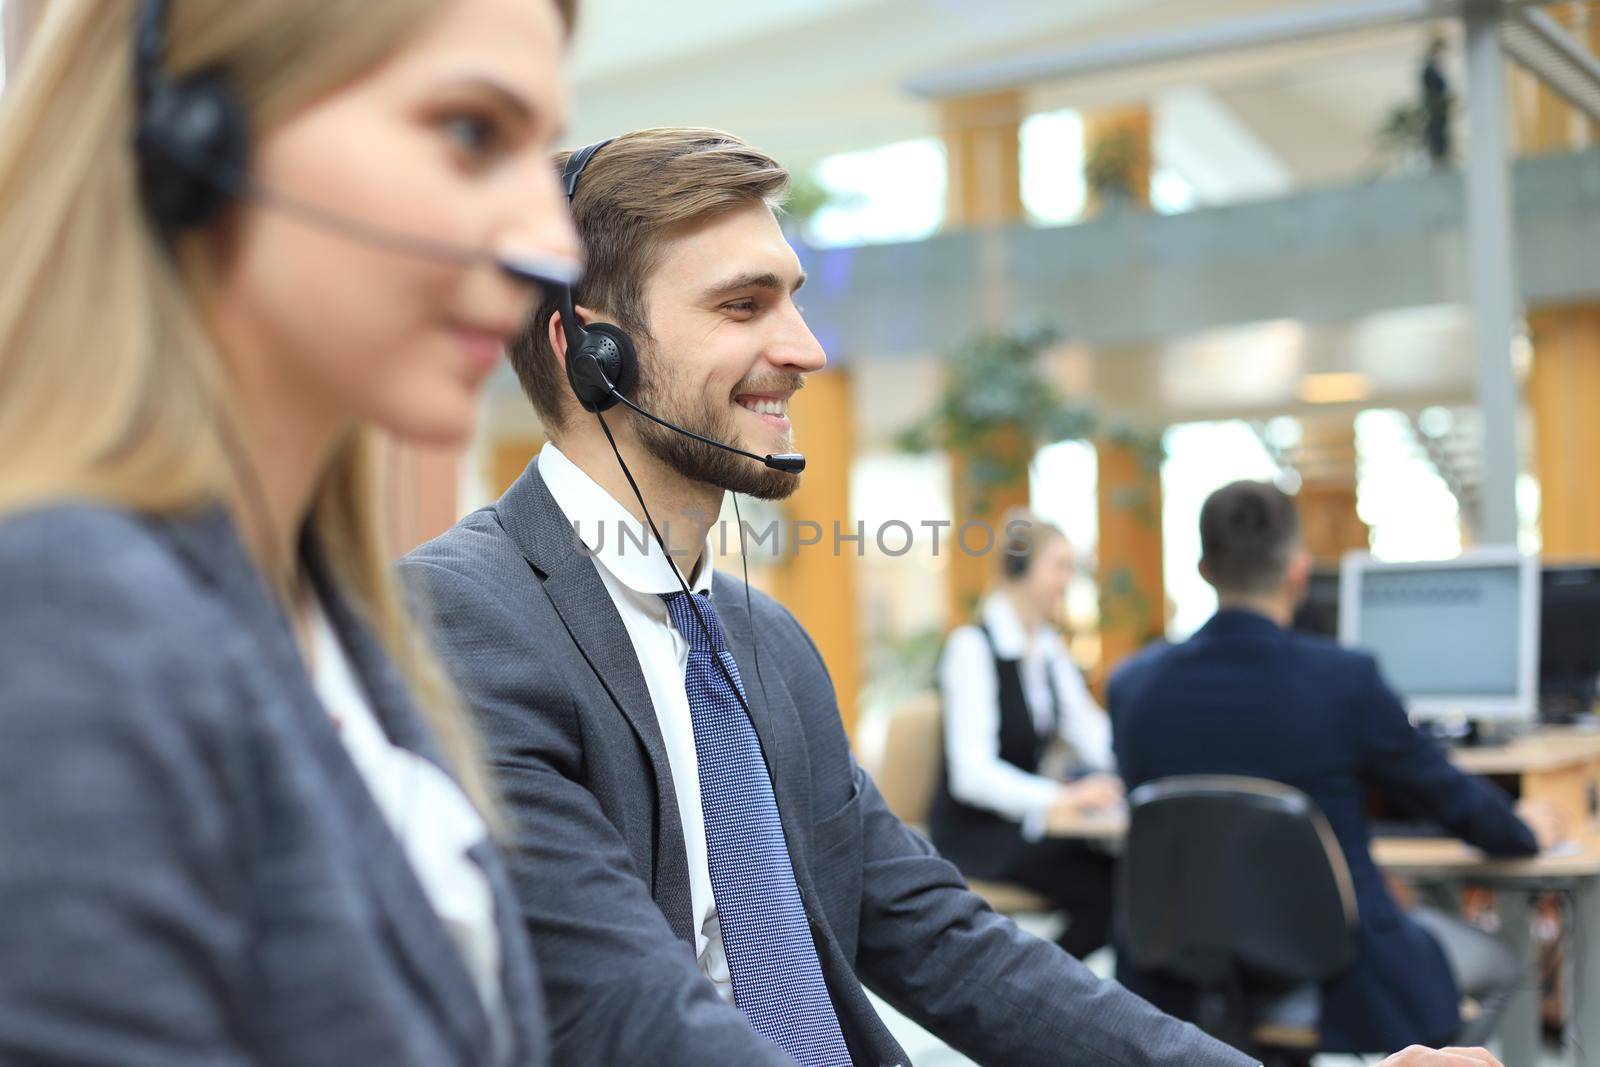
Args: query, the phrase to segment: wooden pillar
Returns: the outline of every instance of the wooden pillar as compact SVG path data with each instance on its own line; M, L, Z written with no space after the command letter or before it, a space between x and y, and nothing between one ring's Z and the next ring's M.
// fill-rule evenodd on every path
M1144 210L1150 208L1150 190L1153 161L1151 112L1147 106L1103 110L1084 115L1084 144L1086 165L1105 146L1119 140L1126 141L1127 150L1131 153L1131 166L1128 174L1130 205ZM1091 216L1099 212L1105 205L1101 204L1096 191L1091 184L1087 212Z
M946 225L951 228L1002 225L1020 221L1024 216L1021 194L1019 130L1024 106L1020 90L1004 90L939 101L939 123L947 157L947 192Z
M1515 64L1511 64L1508 82L1515 125L1515 147L1518 154L1531 155L1571 151L1600 140L1600 126L1586 119L1562 97L1546 86L1537 76ZM1600 54L1600 21L1591 5L1584 3L1564 3L1546 6L1545 11L1578 41L1586 43L1591 54Z
M962 454L951 457L953 526L939 551L947 554L948 621L952 628L970 622L981 596L996 582L999 572L998 554L1004 550L1004 518L1006 511L1029 506L1030 490L1026 467L1033 454L1032 443L1013 430L1006 429L986 443L985 453L1024 470L1019 478L988 486L975 477L970 460Z
M1019 222L1025 217L1021 194L1020 127L1025 105L1021 90L1006 90L940 101L939 120L947 156L948 186L946 224L952 228L1007 225ZM979 485L966 455L951 455L951 495L954 525L948 541L939 547L949 561L946 570L950 625L968 623L979 599L995 579L1004 512L1029 503L1029 487L1025 464L1031 459L1032 445L1014 432L1001 432L983 446L986 453L1020 465L1023 473L1002 485ZM973 523L967 543L971 551L964 551L956 536L966 523ZM993 532L997 547L984 552L984 528Z
M1097 442L1099 540L1097 553L1101 627L1100 679L1102 683L1117 664L1165 632L1165 597L1160 470L1155 452L1105 438Z
M794 531L793 546L783 556L772 583L775 596L793 613L812 638L831 674L845 728L853 735L857 718L861 679L861 641L856 573L861 552L871 543L872 531L866 531L866 542L836 540L836 526L842 538L854 537L857 528L850 516L850 476L855 452L852 378L846 369L832 369L809 376L803 389L790 398L791 417L797 429L797 445L808 459L798 490L784 502L786 531Z
M1354 420L1350 415L1341 414L1327 417L1307 417L1302 420L1302 438L1297 454L1296 466L1302 478L1302 485L1296 499L1301 525L1303 542L1318 564L1337 565L1347 551L1369 549L1371 533L1357 511L1357 459Z
M398 557L447 530L459 519L459 474L465 449L426 449L390 440L382 446L382 497L387 514L390 547Z
M1592 413L1600 392L1600 304L1590 303L1531 309L1528 318L1534 353L1524 394L1532 416L1536 471L1541 489L1541 533L1545 557L1600 558L1600 495L1593 472L1595 455L1600 455L1600 424ZM1592 124L1577 122L1569 105L1541 84L1526 86L1532 76L1522 71L1515 111L1519 150L1532 153L1570 150L1591 134ZM1600 18L1580 4L1552 7L1549 12L1596 51L1600 49Z
M504 493L522 474L543 446L547 438L537 435L499 439L494 442L486 459L488 489L496 497Z
M1538 309L1528 315L1534 353L1525 395L1533 416L1536 470L1541 490L1540 526L1545 558L1600 558L1600 482L1595 473L1595 457L1600 455L1600 420L1595 417L1595 405L1600 398L1600 303Z
M1102 686L1118 663L1164 633L1166 617L1162 507L1159 461L1154 453L1104 437L1097 442L1099 540L1097 549L1101 636L1098 680ZM1109 110L1085 115L1085 159L1091 159L1100 145L1113 138L1128 138L1134 157L1128 191L1132 207L1147 210L1150 204L1151 120L1148 106ZM1101 209L1091 188L1090 214Z

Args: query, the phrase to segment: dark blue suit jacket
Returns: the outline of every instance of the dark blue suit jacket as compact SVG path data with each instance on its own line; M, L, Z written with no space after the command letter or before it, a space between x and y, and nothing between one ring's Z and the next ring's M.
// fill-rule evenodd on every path
M1455 769L1440 746L1414 728L1371 656L1288 630L1251 611L1223 610L1185 644L1149 648L1114 673L1108 696L1118 763L1129 790L1158 777L1203 773L1250 775L1283 782L1307 793L1325 814L1344 851L1355 885L1360 914L1360 956L1352 970L1329 985L1324 994L1322 1045L1331 1051L1388 1051L1413 1043L1442 1044L1459 1029L1457 988L1440 949L1393 901L1368 851L1367 794L1373 787L1493 855L1536 852L1536 841L1498 788ZM1178 993L1145 975L1120 973L1124 983L1174 1010Z

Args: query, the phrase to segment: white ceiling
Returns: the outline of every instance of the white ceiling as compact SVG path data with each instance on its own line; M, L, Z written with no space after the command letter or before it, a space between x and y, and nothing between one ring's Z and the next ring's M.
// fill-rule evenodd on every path
M1054 47L1077 47L1265 11L1320 8L1355 0L764 0L756 5L714 0L583 0L575 58L578 107L571 141L579 144L628 129L654 125L708 125L736 132L799 171L832 154L936 133L937 105L905 90L912 77ZM1162 160L1185 173L1207 202L1261 195L1287 185L1346 180L1371 167L1371 134L1389 108L1413 94L1417 64L1431 27L1409 26L1107 73L1032 88L1029 103L1038 110L1151 102L1155 106Z

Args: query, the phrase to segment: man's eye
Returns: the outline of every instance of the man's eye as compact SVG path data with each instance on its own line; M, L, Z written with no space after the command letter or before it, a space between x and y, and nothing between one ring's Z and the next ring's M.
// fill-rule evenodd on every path
M741 300L725 305L725 309L740 314L754 314L757 310L757 303L753 300Z

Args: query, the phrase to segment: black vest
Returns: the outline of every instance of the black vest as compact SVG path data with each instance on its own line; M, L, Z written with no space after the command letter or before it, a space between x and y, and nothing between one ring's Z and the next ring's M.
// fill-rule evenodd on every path
M950 793L948 749L941 743L939 783L928 820L930 837L936 848L968 876L985 879L1004 879L1023 843L1020 825L993 812L960 802ZM988 627L979 626L991 651L998 684L999 759L1030 773L1037 773L1044 755L1056 730L1040 735L1024 694L1020 659L1001 657ZM1057 726L1062 712L1053 677L1047 665L1046 674L1052 709L1052 724Z

